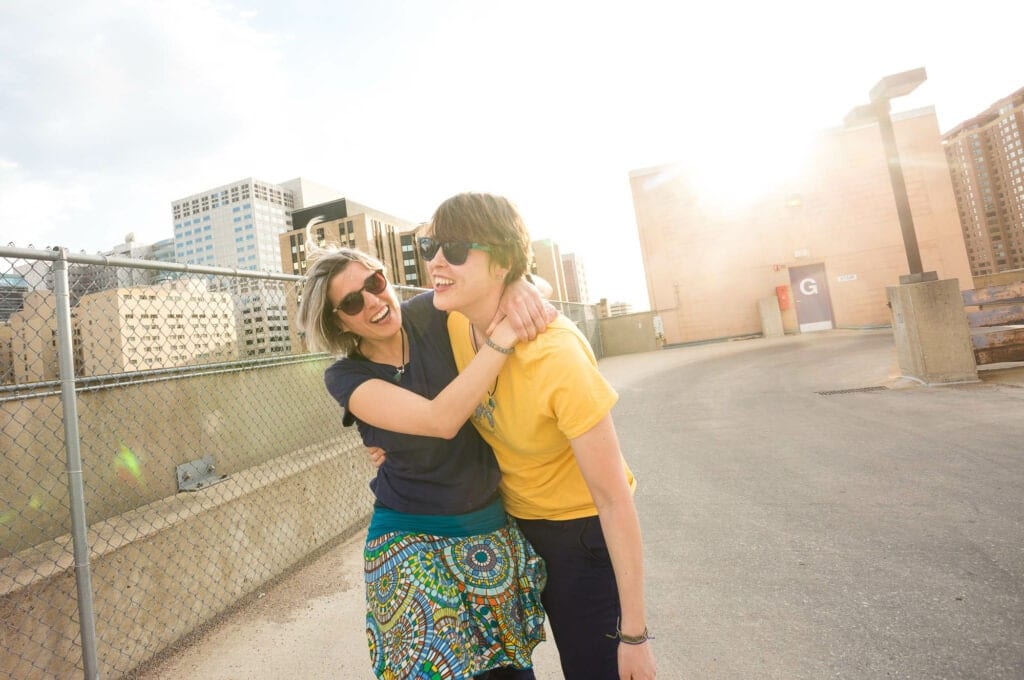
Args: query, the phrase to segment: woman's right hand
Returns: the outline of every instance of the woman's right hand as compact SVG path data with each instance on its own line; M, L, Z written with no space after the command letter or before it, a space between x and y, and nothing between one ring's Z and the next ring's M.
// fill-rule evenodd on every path
M558 310L544 299L536 287L524 280L518 280L507 286L499 303L498 314L510 319L519 340L524 341L534 339L538 333L543 332L548 324L558 316ZM493 333L498 325L493 321L487 331L488 335L496 342ZM510 347L511 344L502 346Z
M512 348L520 341L517 332L513 326L512 320L508 317L504 317L494 328L488 337L492 342L501 347L508 348Z
M384 462L386 457L385 452L381 447L367 447L366 449L370 459L371 464L376 468L379 468Z

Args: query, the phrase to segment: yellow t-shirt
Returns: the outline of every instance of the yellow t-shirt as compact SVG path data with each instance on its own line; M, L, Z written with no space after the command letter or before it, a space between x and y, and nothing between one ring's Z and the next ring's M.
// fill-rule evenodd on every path
M507 512L517 518L564 520L596 515L597 510L577 463L569 440L588 432L609 412L617 400L617 394L597 369L597 363L589 344L574 324L562 315L535 339L518 345L501 370L491 396L485 396L472 418L472 422L494 451L502 473L500 488ZM460 313L449 313L448 328L456 363L461 372L474 356L468 319ZM633 475L623 459L623 465L631 490L636 486Z

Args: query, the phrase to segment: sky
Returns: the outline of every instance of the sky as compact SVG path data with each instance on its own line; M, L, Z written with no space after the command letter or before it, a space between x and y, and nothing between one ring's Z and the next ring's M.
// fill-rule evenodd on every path
M248 177L276 183L300 176L334 189L356 202L414 222L426 221L440 201L465 190L504 194L519 206L534 239L549 238L584 260L591 297L630 302L637 311L649 308L629 183L629 171L676 162L697 172L705 189L737 202L798 159L794 151L824 129L835 127L882 76L924 66L929 78L916 92L892 102L894 112L933 105L943 133L1024 85L1024 55L1019 48L1024 5L1020 0L976 0L968 5L919 0L685 2L671 1L299 0L280 2L86 0L58 3L0 0L0 244L96 253L123 242L129 232L144 244L172 236L171 201Z

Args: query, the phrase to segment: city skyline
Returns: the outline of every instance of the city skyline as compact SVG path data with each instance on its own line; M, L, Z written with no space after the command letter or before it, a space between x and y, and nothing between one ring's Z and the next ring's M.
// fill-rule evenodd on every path
M184 2L171 5L85 2L50 15L24 0L0 7L0 240L22 247L59 245L92 253L112 248L130 232L149 243L172 236L171 201L250 175L275 184L300 175L412 222L425 221L441 199L463 190L503 193L519 205L535 240L549 238L586 261L591 295L648 307L629 185L630 170L678 162L698 168L708 194L736 201L796 164L798 141L835 126L883 75L922 66L930 78L918 91L893 103L897 112L933 105L943 133L1024 84L1015 45L1024 8L1012 1L975 3L970 14L937 13L933 4L865 2L843 13L841 33L828 9L810 2L742 3L687 9L668 3L639 2L618 8L581 3L493 5L439 2L421 6L353 1L338 9L307 2L289 4ZM744 150L744 164L735 164L736 149Z

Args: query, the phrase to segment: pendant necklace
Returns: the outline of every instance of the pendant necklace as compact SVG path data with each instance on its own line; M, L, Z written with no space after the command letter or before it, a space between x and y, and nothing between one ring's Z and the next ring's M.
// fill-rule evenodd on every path
M488 391L486 402L477 405L474 411L473 417L479 421L486 420L492 430L495 428L494 411L496 407L496 403L494 397L498 382L498 376L496 376L494 384ZM478 352L478 344L476 340L474 327L471 323L469 331L474 354Z
M401 343L401 350L400 365L396 366L396 371L392 378L396 383L400 383L406 369L405 360L405 336L404 327L400 327Z

